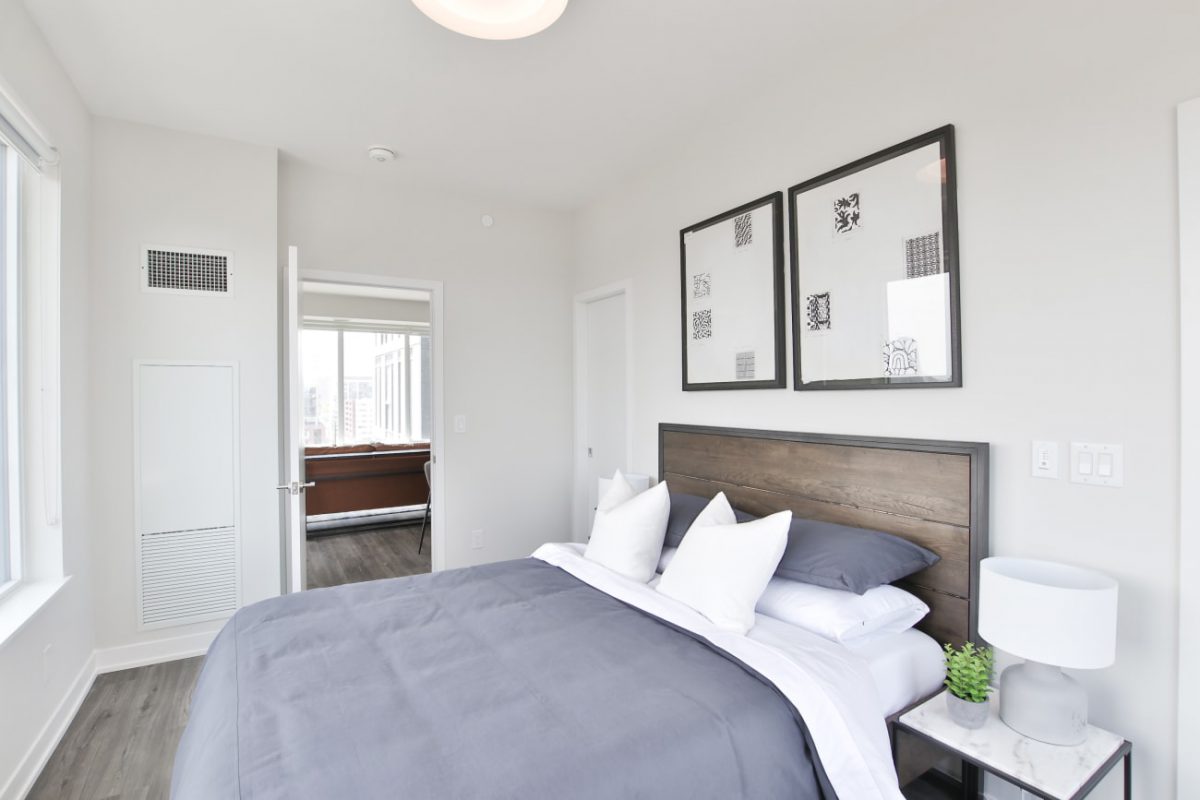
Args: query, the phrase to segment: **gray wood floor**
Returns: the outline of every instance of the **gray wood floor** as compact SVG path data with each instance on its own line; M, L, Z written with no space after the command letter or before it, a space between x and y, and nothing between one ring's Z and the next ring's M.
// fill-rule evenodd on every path
M98 676L71 725L28 796L28 800L164 800L169 796L170 774L176 747L185 725L192 691L202 659L193 658Z
M420 524L407 526L341 534L333 534L310 538L307 543L307 575L309 588L320 588L350 583L426 573L431 569L429 533L428 529L422 551L417 553Z

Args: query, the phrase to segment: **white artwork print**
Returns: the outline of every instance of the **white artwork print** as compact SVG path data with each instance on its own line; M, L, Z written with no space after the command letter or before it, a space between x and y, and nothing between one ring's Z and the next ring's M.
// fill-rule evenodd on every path
M941 169L929 169L941 159L940 145L935 142L868 168L794 195L792 224L796 239L798 272L797 291L801 301L800 340L800 378L803 383L888 377L880 347L906 337L919 344L919 377L948 376L950 361L949 274L941 271L940 250L933 250L944 240L942 212L942 185L928 175L941 176ZM828 308L819 296L826 294L837 302ZM807 314L811 298L817 300L812 318Z
M774 285L773 206L769 203L685 235L686 359L688 384L774 379L775 357L775 289Z

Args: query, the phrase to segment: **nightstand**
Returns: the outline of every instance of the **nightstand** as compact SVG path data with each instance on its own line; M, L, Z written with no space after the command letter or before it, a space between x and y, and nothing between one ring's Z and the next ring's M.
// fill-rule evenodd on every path
M975 730L964 729L949 718L944 691L900 716L896 724L896 729L923 739L967 762L1014 784L1038 797L1050 800L1077 800L1084 797L1120 762L1124 762L1124 798L1131 799L1131 744L1120 736L1089 725L1086 742L1077 746L1056 746L1032 740L1012 730L998 718L998 692L992 694L989 719L982 728Z

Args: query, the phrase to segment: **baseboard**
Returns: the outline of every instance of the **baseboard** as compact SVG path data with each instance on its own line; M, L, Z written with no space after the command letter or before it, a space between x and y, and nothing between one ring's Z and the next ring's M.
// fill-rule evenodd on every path
M0 792L0 798L22 800L27 796L77 714L95 679L95 654L86 660L63 699L21 761L17 769Z
M215 629L209 631L109 648L99 649L95 652L95 674L100 674L198 656L205 654L219 630Z

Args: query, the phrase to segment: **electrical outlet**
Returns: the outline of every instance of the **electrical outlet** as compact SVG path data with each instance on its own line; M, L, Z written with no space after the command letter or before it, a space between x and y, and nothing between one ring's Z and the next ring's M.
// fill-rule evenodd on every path
M475 530L471 532L470 548L475 549L483 549L484 545L484 530Z

